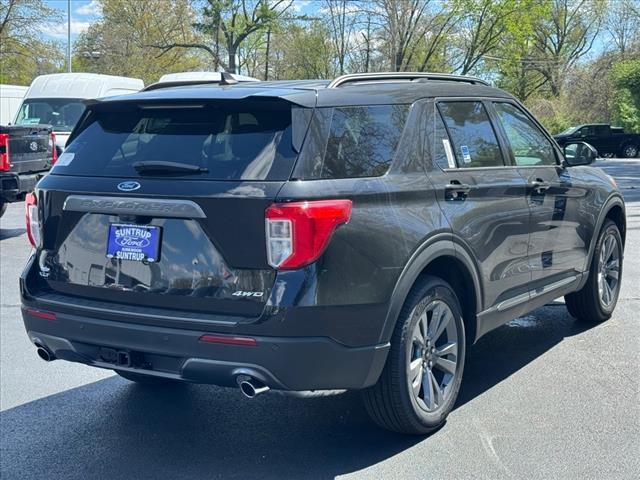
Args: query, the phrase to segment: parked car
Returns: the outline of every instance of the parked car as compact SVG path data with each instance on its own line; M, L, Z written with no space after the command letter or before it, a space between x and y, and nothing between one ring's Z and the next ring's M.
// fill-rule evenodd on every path
M378 425L400 432L423 434L441 426L454 405L461 384L468 345L504 323L564 295L569 313L584 322L601 322L611 317L619 295L625 233L625 205L613 179L590 165L596 152L583 141L565 145L565 152L515 98L474 78L437 74L352 74L330 81L298 81L171 87L95 102L73 132L66 152L28 200L28 231L35 249L21 277L22 313L29 337L44 360L62 359L114 370L122 377L140 383L171 384L182 381L237 387L249 398L272 388L305 396L362 389L367 410Z
M633 134L625 133L622 127L613 127L608 124L591 124L587 125L582 125L570 128L560 134L553 136L559 145L563 146L568 143L578 141L584 141L592 145L598 152L602 156L608 155L626 158L632 158L637 157L640 152L640 134Z
M51 167L57 159L57 153L55 147L55 138L50 125L33 125L31 126L0 126L0 217L4 214L9 203L23 200L28 192L32 192L37 182Z
M9 125L14 119L17 111L28 88L29 87L13 85L0 84L0 125Z
M56 74L37 76L33 81L25 95L24 99L15 119L15 125L51 124L56 137L58 153L62 152L70 133L84 111L84 100L103 97L123 95L140 91L144 87L144 83L141 79L88 73L61 73Z

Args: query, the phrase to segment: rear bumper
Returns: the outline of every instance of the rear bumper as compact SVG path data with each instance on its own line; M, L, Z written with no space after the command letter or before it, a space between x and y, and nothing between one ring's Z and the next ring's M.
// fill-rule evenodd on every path
M389 343L362 347L346 347L326 337L255 337L256 345L252 346L206 343L199 340L202 335L209 332L126 323L55 312L56 320L49 320L32 314L37 305L23 305L22 310L24 323L31 341L47 348L58 358L104 368L125 370L199 383L207 383L225 386L235 386L238 375L251 375L274 389L294 391L345 389L359 389L374 385L383 369L389 348ZM105 348L127 352L132 360L131 364L118 364L105 361L103 354Z
M25 194L34 190L37 183L43 175L43 173L21 174L8 172L4 173L0 173L0 200L7 202L12 202L22 200Z

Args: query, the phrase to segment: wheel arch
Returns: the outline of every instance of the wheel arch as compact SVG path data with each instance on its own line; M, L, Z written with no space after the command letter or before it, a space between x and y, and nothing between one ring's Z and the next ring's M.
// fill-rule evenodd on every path
M462 307L468 344L475 342L478 329L477 320L477 313L482 310L482 292L479 272L471 256L452 234L440 234L426 241L414 253L400 275L392 294L380 340L382 342L389 342L403 305L412 288L423 276L428 275L436 276L443 279L452 286Z
M616 223L620 232L624 246L626 238L626 217L625 204L621 195L615 191L607 200L601 210L594 228L589 248L585 269L588 271L592 262L599 234L605 221L609 219ZM578 289L582 288L588 279L588 275L584 275Z

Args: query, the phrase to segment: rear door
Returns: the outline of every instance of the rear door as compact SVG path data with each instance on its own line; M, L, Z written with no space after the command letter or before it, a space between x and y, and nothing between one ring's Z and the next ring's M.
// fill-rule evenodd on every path
M291 172L296 156L292 140L292 106L288 102L260 100L210 104L127 104L98 106L91 112L49 176L41 182L39 204L44 206L45 245L40 260L46 291L102 302L161 308L165 311L191 312L194 321L218 314L257 317L262 312L275 278L275 271L268 266L265 246L264 213Z
M485 102L476 100L442 99L437 102L435 111L434 158L439 168L430 173L441 208L449 222L455 236L459 238L477 261L482 278L485 309L504 310L510 309L511 318L517 316L528 296L528 285L531 279L527 257L528 243L529 209L525 196L525 183L517 169L507 164L499 138L490 120ZM514 298L521 300L514 304Z
M531 231L529 245L529 257L532 269L533 286L541 286L565 279L570 279L578 272L582 271L586 262L590 238L589 231L583 226L591 224L592 220L587 219L590 209L587 203L587 187L580 178L572 176L570 170L561 166L559 155L549 138L526 112L518 105L509 101L493 102L498 123L509 145L509 154L526 182L528 204L531 210Z

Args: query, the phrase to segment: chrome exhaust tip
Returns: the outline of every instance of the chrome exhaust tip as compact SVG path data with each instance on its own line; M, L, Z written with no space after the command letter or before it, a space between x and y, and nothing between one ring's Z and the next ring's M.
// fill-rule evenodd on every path
M252 379L244 380L239 383L240 389L244 396L248 398L254 398L258 395L265 392L269 391L269 387Z
M47 362L49 362L55 360L56 358L49 350L44 347L39 345L37 349L37 355L43 360Z

